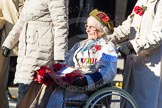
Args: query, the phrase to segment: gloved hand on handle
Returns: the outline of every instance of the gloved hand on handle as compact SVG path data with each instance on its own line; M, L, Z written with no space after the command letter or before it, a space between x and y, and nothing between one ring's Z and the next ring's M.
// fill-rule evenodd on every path
M121 56L125 57L125 56L135 53L133 46L130 42L131 41L125 41L127 42L123 42L119 44L118 50L121 54Z

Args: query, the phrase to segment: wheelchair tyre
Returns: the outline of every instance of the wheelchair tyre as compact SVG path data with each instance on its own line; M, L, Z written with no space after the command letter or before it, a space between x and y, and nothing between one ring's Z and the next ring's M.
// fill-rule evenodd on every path
M84 108L124 108L124 103L130 104L129 105L130 107L128 108L138 108L138 107L135 101L131 95L127 92L119 88L113 87L108 87L104 88L96 92L92 95L90 97L86 102L86 106L85 104ZM109 100L110 101L105 101L105 100Z

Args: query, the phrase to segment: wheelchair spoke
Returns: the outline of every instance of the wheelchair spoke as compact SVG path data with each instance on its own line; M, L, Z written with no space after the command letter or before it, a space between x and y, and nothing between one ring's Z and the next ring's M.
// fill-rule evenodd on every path
M128 108L138 108L135 101L131 95L130 95L125 91L118 88L111 87L107 87L107 88L102 89L93 94L88 100L84 108L124 108L124 103L126 103L130 105L130 107Z

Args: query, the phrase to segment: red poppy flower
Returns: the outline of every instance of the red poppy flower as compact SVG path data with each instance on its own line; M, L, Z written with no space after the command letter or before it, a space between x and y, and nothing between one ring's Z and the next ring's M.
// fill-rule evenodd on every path
M54 72L56 72L63 68L64 67L66 66L64 64L56 63L57 64L53 64L52 67Z
M52 70L47 66L41 66L40 69L39 69L35 71L34 72L33 76L33 80L37 82L38 83L42 84L42 83L46 85L56 85L56 84L51 78L48 73L52 72L56 72L63 68L64 66L65 68L65 65L57 63L52 65Z
M48 86L49 85L57 86L55 85L57 85L49 75L50 74L46 73L43 75L43 83Z
M98 13L97 16L98 17L105 22L108 22L110 19L106 14L102 13Z
M74 71L66 74L65 77L64 77L61 79L67 83L71 84L74 80L75 78L79 77L83 77L83 75L80 70L74 70Z
M140 15L141 17L143 15L146 9L146 7L142 5L142 7L138 6L135 7L134 10L135 13Z
M101 50L101 45L95 45L94 47L96 51Z
M47 85L49 85L52 79L48 76L48 73L52 71L46 66L41 66L40 69L36 70L33 75L33 80L37 82L42 84L43 83Z
M49 73L55 74L61 69L65 67L65 66L66 65L57 63L55 64L50 65L53 67L51 68L50 68L47 66L41 66L40 69L39 69L35 71L34 72L33 77L33 81L37 82L38 83L48 85L46 86L50 85L55 86L53 87L57 86L57 85L54 80L50 77ZM80 70L75 70L69 73L64 76L60 76L61 79L67 83L71 84L74 80L76 77L82 77L83 75Z
M108 22L109 21L109 17L107 16L105 16L101 19L105 22Z

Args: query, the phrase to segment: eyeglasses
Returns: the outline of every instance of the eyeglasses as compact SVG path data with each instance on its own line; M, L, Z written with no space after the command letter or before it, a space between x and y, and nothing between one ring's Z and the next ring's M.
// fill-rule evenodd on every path
M87 29L88 28L95 31L98 29L93 26L89 26L88 24L85 24L85 28Z

